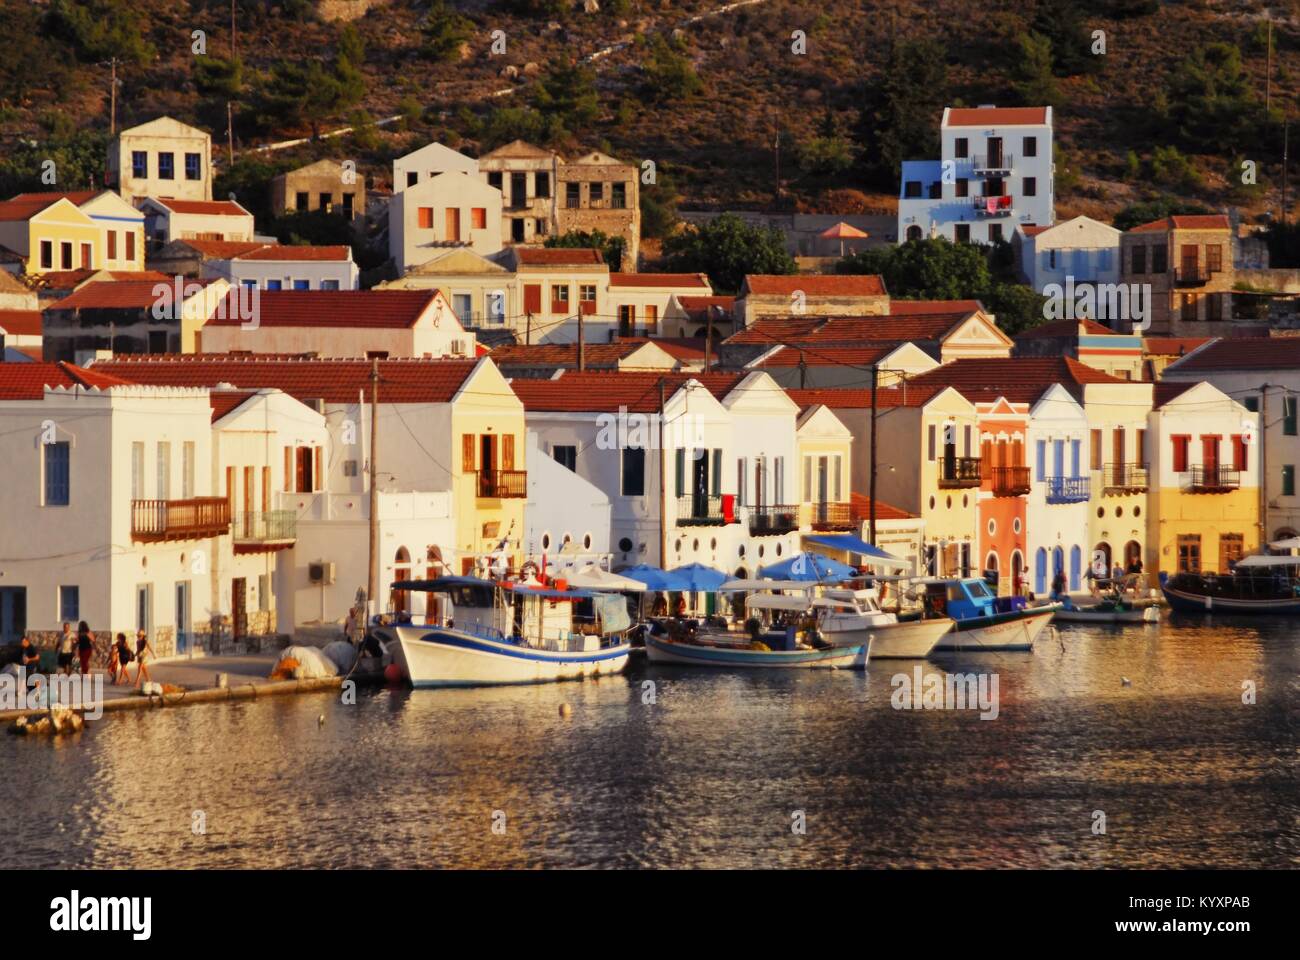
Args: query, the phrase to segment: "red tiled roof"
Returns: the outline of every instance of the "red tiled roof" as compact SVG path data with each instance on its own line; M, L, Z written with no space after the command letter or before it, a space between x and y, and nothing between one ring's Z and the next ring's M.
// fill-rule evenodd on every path
M892 316L916 316L932 314L941 314L965 316L982 309L980 302L974 299L954 300L907 300L893 299L888 313Z
M555 366L560 367L577 366L577 343L555 343L526 345L520 344L503 344L491 350L490 355L499 366ZM640 348L645 341L623 339L616 343L587 343L584 348L584 363L600 365L614 365Z
M1007 108L987 107L985 108L949 108L947 120L949 126L1029 125L1046 123L1047 107L1019 107Z
M1230 230L1230 223L1228 217L1224 215L1174 215L1130 228L1129 233L1146 232L1161 232L1173 229L1185 230L1189 229L1204 230L1220 229Z
M869 520L871 507L871 498L863 493L850 492L851 512L855 520L860 521ZM877 499L876 504L876 520L886 520L916 519L917 515L911 513Z
M196 354L192 355L120 355L111 360L96 362L95 369L151 385L206 386L228 383L243 389L277 388L299 400L321 399L329 403L355 403L360 391L369 391L371 360L320 359L265 355ZM468 378L478 360L386 359L379 361L381 403L449 403Z
M1154 384L1154 396L1153 403L1155 407L1159 408L1170 402L1198 384L1192 382L1161 381Z
M1114 330L1090 319L1075 320L1065 319L1040 325L1021 332L1014 339L1018 340L1044 338L1077 336L1080 323L1085 326L1085 335L1133 336L1122 331Z
M1025 224L1020 227L1025 235L1032 237L1042 233L1047 230L1051 229L1051 226L1041 226Z
M1248 370L1291 369L1300 368L1300 338L1288 337L1236 337L1219 340L1204 346L1195 353L1176 362L1176 371Z
M717 398L722 399L744 379L745 374L711 373L671 373L626 371L616 372L585 372L567 371L561 377L551 380L515 380L510 384L527 410L554 412L603 412L616 413L622 408L635 413L659 412L660 382L664 384L663 396L669 400L688 380L698 381Z
M683 309L692 314L705 311L715 307L720 308L730 314L734 308L736 298L732 296L679 295L677 299Z
M551 248L517 247L515 251L517 263L525 265L597 265L604 262L600 250L589 248Z
M0 202L0 221L25 221L50 206L60 198L57 196L22 199L16 199Z
M160 300L155 290L159 284L167 284L171 291L172 278L163 276L156 280L97 281L85 284L66 297L51 304L44 309L55 310L86 309L142 309L151 307ZM206 286L211 280L187 280L186 285Z
M414 325L438 295L438 290L414 290L385 289L381 290L299 291L260 291L257 295L258 325L265 327L314 327L408 329ZM246 322L239 309L241 292L232 289L226 300L224 310L217 310L206 325L215 327L241 325Z
M316 246L312 245L265 245L237 255L237 259L253 261L347 261L351 259L351 248L345 245Z
M227 200L215 201L203 201L185 200L163 197L149 197L154 201L177 213L213 216L228 216L251 217L251 214L236 202Z
M754 366L761 367L798 367L801 361L807 366L872 364L897 348L895 344L864 345L860 344L829 344L801 349L799 345L784 347Z
M1069 357L1060 356L1045 358L972 358L956 360L910 379L909 383L915 385L952 386L973 402L1002 395L1013 401L1034 401L1049 385L1059 384L1079 398L1084 384L1105 383L1127 384L1133 382L1112 376Z
M250 251L259 249L263 244L256 242L185 239L180 242L206 257L214 259L228 259Z
M882 278L878 275L745 275L744 286L749 294L760 295L791 295L798 290L809 296L869 296L878 297L887 295Z
M22 310L0 309L0 328L10 334L17 336L42 336L42 313L38 310Z
M790 398L802 409L818 404L834 409L848 408L869 409L872 402L870 389L852 388L839 389L833 388L810 388L806 389L790 389L786 391ZM922 407L945 388L934 384L915 386L909 382L901 386L878 389L876 398L877 408L912 407Z
M759 318L750 326L734 334L725 341L729 344L743 344L747 343L772 344L803 339L828 321L826 317L805 317L796 318L780 317Z
M248 390L212 390L209 395L209 399L212 412L210 421L215 422L233 411L242 405L254 395L256 391Z
M26 192L18 194L11 198L11 202L42 202L46 206L65 198L75 205L79 206L84 203L94 198L104 191L100 190L84 190L63 192L56 191L46 192Z
M615 287L639 287L648 288L671 287L687 287L712 289L704 274L678 273L636 273L612 272L609 278L610 286Z
M38 400L42 398L46 387L81 387L102 389L115 386L126 386L132 383L105 372L88 370L66 362L52 363L0 363L0 400Z
M37 275L41 288L48 290L72 290L97 274L107 275L108 279L115 282L132 281L171 282L173 277L155 270L129 271L103 271L88 268L65 271L50 271ZM101 278L101 282L108 282Z
M678 360L703 360L705 353L705 345L706 341L704 337L670 338L639 338L627 337L622 338L622 342L641 343L653 343L671 356ZM713 353L716 361L716 342Z
M1205 337L1144 337L1143 342L1143 354L1149 356L1182 356L1203 345L1213 338Z

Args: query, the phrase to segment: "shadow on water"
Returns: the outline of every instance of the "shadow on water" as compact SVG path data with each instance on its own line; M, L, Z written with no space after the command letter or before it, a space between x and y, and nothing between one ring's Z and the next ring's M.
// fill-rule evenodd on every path
M727 672L635 664L623 677L531 687L413 692L396 688L362 691L355 706L325 694L109 716L70 740L0 737L0 805L36 816L5 819L0 867L413 867L812 866L1085 867L1292 866L1299 862L1296 791L1297 626L1290 623L1181 617L1160 624L1105 628L1063 624L1031 654L955 654L931 661L875 661L867 671ZM928 674L997 674L998 717L982 721L977 710L895 710L890 695L918 666ZM1244 683L1253 683L1257 703L1243 704ZM1093 834L1097 810L1105 814L1106 834Z

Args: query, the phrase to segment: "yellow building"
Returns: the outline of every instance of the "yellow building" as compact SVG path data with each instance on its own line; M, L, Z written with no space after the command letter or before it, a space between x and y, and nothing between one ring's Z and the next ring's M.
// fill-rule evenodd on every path
M35 274L82 269L101 268L105 240L102 225L77 206L77 198L88 200L94 196L93 191L82 194L43 193L23 194L8 201L0 202L0 245L22 262L24 273Z
M1259 417L1209 383L1158 383L1155 404L1149 418L1151 476L1147 514L1147 572L1226 572L1235 560L1256 551L1260 544Z

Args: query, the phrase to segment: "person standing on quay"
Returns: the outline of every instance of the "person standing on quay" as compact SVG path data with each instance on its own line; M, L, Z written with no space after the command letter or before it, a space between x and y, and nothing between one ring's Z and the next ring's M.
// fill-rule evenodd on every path
M152 648L143 629L137 631L135 656L138 662L137 678L135 686L139 688L144 680L152 681L146 666L147 656L153 654Z
M58 648L58 656L57 663L59 671L71 675L76 645L76 636L71 629L70 623L64 621L62 625L63 629Z
M80 664L80 674L88 674L90 669L90 663L94 648L92 635L86 621L79 621L76 646Z

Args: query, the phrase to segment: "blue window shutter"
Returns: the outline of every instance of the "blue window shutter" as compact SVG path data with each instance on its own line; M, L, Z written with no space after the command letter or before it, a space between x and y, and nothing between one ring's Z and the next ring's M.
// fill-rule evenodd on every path
M1075 439L1071 441L1071 459L1072 469L1071 476L1080 478L1081 440Z
M1036 457L1037 479L1041 481L1046 478L1046 440L1038 440L1036 444Z

